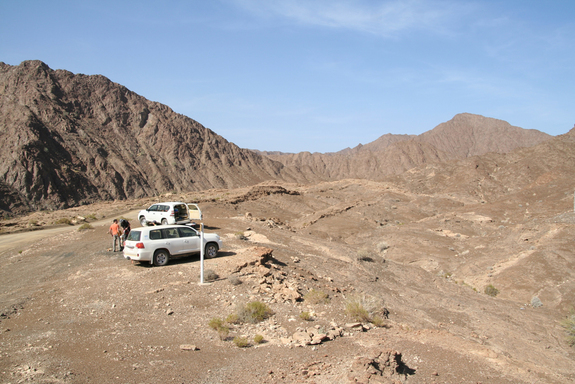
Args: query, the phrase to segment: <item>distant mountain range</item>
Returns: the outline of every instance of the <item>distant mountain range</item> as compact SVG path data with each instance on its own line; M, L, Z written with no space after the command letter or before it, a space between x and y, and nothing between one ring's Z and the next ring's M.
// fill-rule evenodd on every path
M216 188L233 188L252 185L268 180L279 180L302 183L351 178L378 180L422 165L458 160L489 153L506 153L521 147L531 147L548 140L552 137L539 131L519 128L500 120L464 113L420 135L384 135L371 143L326 154L304 152L295 154L254 151L240 148L192 119L176 113L166 106L146 99L100 75L82 75L63 70L53 70L41 61L26 61L15 67L0 62L0 136L3 150L0 156L0 210L6 215L41 209L57 209L103 200L136 198L176 191L189 191Z

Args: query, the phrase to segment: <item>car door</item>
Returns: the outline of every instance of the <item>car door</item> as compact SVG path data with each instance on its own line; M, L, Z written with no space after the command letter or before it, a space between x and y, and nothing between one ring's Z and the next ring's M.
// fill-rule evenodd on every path
M180 238L184 239L183 244L184 249L183 253L194 253L200 251L200 237L197 231L189 227L178 227Z
M156 220L156 216L158 207L158 204L154 204L148 208L146 214L146 220L149 222L153 222Z
M198 205L192 203L188 203L187 205L186 203L188 210L188 216L190 220L200 220L200 222L203 218L202 213Z
M178 228L176 227L169 228L161 228L162 236L165 242L165 245L171 255L177 255L185 253L185 247L184 243L185 239L184 238L180 238Z

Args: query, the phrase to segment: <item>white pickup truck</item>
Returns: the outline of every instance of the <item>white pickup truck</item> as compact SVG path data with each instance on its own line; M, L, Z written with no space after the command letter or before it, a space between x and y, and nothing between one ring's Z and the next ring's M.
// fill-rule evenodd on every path
M138 214L138 220L142 226L146 226L149 224L159 224L163 225L180 224L188 224L195 220L203 220L202 212L197 204L178 202L164 202L154 204L145 210L141 210Z

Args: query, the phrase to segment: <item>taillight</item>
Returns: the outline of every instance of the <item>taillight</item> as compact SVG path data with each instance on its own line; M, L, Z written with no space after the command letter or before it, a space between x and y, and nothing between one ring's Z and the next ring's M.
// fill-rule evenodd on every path
M170 215L171 216L175 216L175 211L174 210L170 210L169 216Z
M145 248L143 243L141 242L137 243L136 243L135 247L140 249L144 249Z

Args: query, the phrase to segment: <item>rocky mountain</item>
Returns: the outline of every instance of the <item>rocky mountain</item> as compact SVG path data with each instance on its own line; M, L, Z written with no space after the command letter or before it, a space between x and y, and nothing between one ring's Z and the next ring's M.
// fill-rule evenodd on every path
M296 169L308 179L328 180L346 178L364 178L374 180L380 180L387 176L400 173L420 165L485 154L490 152L505 153L519 147L529 147L547 140L552 136L536 130L528 130L512 126L506 121L465 113L456 115L452 120L439 125L433 129L418 136L412 135L399 135L387 134L370 143L334 153L309 153L288 154L267 152L268 157L278 161L292 169Z
M40 61L26 61L15 67L0 62L0 139L3 144L3 152L0 158L0 178L1 210L13 212L59 208L96 201L151 196L171 191L194 190L243 186L278 177L282 165L252 151L239 148L192 119L176 113L166 106L146 99L102 76L88 76L61 70L53 70Z
M452 154L459 158L481 155L491 152L506 153L520 147L530 147L547 140L550 136L540 131L512 126L507 122L500 120L467 113L457 115L449 121L438 125L437 127L418 136L413 140L424 142L432 145L439 150Z
M0 158L0 210L11 214L33 210L63 208L97 201L155 196L174 191L183 192L219 188L233 188L247 186L268 180L308 183L354 178L378 180L419 166L493 152L507 152L519 147L527 147L546 140L550 137L542 132L514 127L503 121L470 114L462 114L419 136L386 134L373 142L333 153L308 153L288 154L276 152L263 153L240 148L190 118L176 113L166 106L146 99L100 75L74 74L65 70L53 70L41 61L26 61L17 66L0 63L0 136L4 150Z

